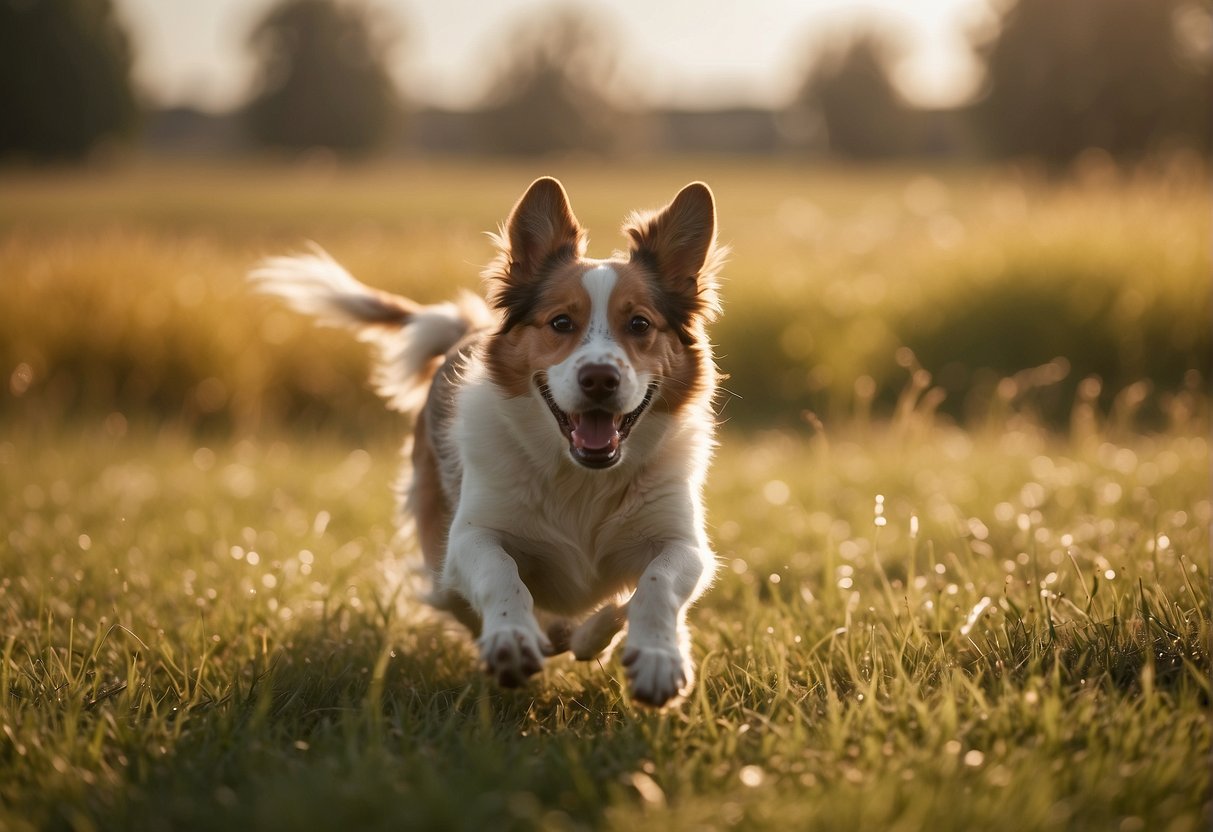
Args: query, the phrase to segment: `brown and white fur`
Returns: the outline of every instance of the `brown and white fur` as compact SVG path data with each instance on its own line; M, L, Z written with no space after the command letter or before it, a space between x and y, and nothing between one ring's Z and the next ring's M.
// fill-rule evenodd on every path
M724 253L716 244L715 205L708 186L693 182L660 211L635 214L623 225L630 249L603 261L584 257L587 239L558 180L541 177L522 196L496 240L500 254L485 272L489 304L469 295L454 303L425 306L366 287L323 253L266 260L251 276L264 289L328 323L345 325L380 349L375 384L390 406L414 416L410 485L406 499L434 585L429 602L454 614L476 634L485 668L504 686L518 685L541 669L545 657L567 650L587 661L607 650L626 623L627 639L622 659L634 699L660 707L686 693L694 680L685 621L687 608L711 583L716 561L707 539L701 493L713 443L716 369L704 326L717 315L716 274Z

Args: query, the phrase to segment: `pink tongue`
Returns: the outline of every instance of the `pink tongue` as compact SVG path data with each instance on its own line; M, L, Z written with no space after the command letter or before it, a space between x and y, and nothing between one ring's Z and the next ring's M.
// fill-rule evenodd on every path
M602 411L588 411L581 414L579 422L572 432L572 437L576 447L591 450L601 450L612 446L616 439L617 435L612 414Z

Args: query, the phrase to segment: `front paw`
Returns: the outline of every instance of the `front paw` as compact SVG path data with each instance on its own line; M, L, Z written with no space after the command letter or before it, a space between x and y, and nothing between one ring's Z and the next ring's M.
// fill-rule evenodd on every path
M543 654L552 650L548 639L535 628L507 626L483 634L478 641L482 658L488 673L496 678L497 682L504 687L519 687L530 676L540 671L543 665Z
M676 647L630 646L625 650L622 660L630 685L632 697L639 702L659 708L688 691L693 680L693 673L689 657Z

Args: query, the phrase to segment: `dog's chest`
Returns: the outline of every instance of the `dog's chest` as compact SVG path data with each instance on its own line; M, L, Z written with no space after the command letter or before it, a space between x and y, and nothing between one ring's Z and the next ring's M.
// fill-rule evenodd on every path
M519 573L539 607L566 614L577 614L634 585L660 548L658 529L663 525L653 513L661 508L644 499L644 494L632 487L618 491L572 490L549 492L544 495L516 492L510 521L501 528L503 545L518 565Z

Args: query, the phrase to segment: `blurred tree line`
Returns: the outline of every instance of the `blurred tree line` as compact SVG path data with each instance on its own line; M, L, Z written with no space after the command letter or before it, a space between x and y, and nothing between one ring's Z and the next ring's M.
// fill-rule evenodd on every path
M1091 146L1128 160L1168 148L1191 147L1208 156L1210 144L1212 25L1208 0L1010 0L1002 4L999 27L972 40L986 71L978 101L961 111L927 113L906 104L891 77L898 55L893 41L873 29L835 38L805 70L803 82L784 112L768 114L778 139L752 141L752 150L783 149L868 160L934 154L1035 158L1062 166ZM369 154L403 134L407 109L388 68L397 38L367 3L350 0L283 0L260 21L248 38L259 68L250 97L240 114L247 135L257 145L295 150L323 146L345 155ZM98 145L132 135L139 113L130 77L130 45L107 0L0 0L0 157L53 160L85 157ZM609 153L655 144L653 118L628 106L616 69L619 43L606 23L571 8L545 11L508 31L478 109L458 121L465 133L451 146L472 152L527 155L561 152Z
M71 159L83 157L104 143L129 137L136 129L139 111L130 79L131 51L126 33L115 18L109 0L0 0L0 129L0 156L40 159Z
M1003 156L1034 156L1054 164L1066 162L1088 147L1100 147L1115 156L1132 158L1176 143L1209 151L1213 89L1210 70L1213 39L1208 2L1187 0L1019 0L1004 12L998 31L975 45L987 71L986 88L974 111L975 121L992 151Z
M252 98L245 108L245 121L252 136L261 145L299 149L325 147L348 154L362 154L376 149L388 140L402 113L402 103L385 63L394 43L384 22L373 18L368 7L323 0L289 0L272 9L250 34L249 43L257 57L259 69Z

